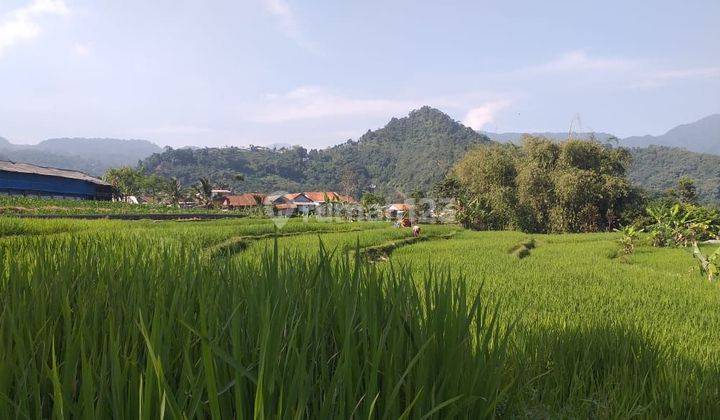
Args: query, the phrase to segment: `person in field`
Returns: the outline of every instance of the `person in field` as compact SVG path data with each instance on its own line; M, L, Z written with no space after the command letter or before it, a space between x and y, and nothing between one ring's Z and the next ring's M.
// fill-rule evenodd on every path
M417 225L413 225L412 228L413 237L419 237L421 232L421 230L419 226Z

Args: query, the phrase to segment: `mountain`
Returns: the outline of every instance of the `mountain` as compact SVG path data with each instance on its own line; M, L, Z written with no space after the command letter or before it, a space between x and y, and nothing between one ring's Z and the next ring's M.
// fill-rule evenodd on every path
M629 171L628 176L632 182L649 190L658 191L665 191L676 186L679 178L683 176L688 176L696 181L698 188L698 192L702 200L720 202L720 156L691 152L684 149L661 146L650 146L645 148L635 148L631 149L634 161Z
M481 144L490 144L490 140L484 135L462 125L437 109L424 106L403 118L394 118L383 128L367 132L356 141L351 141L326 149L309 151L298 146L287 149L273 149L261 147L239 148L170 149L153 155L143 161L143 165L157 174L177 177L185 185L195 183L200 176L208 176L219 185L226 185L239 190L269 192L274 190L295 191L299 190L334 189L357 195L362 191L376 187L376 191L390 198L399 198L418 189L428 190L433 184L443 179L452 165L472 147ZM244 174L245 181L237 181L236 174Z
M547 138L552 140L563 141L569 137L569 132L543 132L523 133L517 132L497 133L480 131L494 141L505 143L509 143L520 144L524 135L528 135ZM572 133L574 138L586 140L593 139L604 142L614 137L613 135L607 133L581 132L579 133Z
M652 145L671 147L680 147L694 152L720 155L720 114L713 114L695 122L678 126L659 136L641 136L629 137L622 140L621 144L628 147L646 147Z
M101 176L108 168L127 165L134 166L141 160L151 155L163 151L160 147L150 142L143 140L97 139L83 138L65 138L45 140L35 145L21 145L13 144L0 137L0 159L25 162L43 166L50 166L83 171L92 175Z

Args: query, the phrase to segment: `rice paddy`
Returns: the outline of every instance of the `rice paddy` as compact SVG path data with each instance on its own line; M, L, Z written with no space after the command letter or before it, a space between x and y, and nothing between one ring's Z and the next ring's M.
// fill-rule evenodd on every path
M641 247L629 258L617 258L616 234L532 235L513 232L468 232L453 226L423 225L423 240L413 240L409 229L398 229L385 222L342 222L291 220L279 230L271 220L257 219L178 222L136 221L27 220L2 217L0 225L0 412L11 418L559 418L712 418L720 415L720 289L702 278L688 250Z

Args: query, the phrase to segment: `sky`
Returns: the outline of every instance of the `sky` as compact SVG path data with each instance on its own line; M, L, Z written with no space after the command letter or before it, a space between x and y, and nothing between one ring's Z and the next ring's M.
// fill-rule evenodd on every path
M313 0L0 0L0 135L16 143L32 143L55 137L102 137L147 139L163 146L202 146L296 144L319 148L353 139L423 105L434 106L474 129L501 132L567 131L572 123L576 131L609 132L619 136L661 134L671 128L720 111L720 1L497 1Z

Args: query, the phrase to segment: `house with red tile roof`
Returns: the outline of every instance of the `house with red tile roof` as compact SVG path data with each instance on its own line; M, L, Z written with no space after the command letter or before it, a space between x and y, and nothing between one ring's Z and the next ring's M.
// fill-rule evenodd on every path
M229 210L248 208L257 206L261 204L264 198L264 195L257 193L246 193L239 195L228 195L223 197L222 206L224 208L231 209Z

